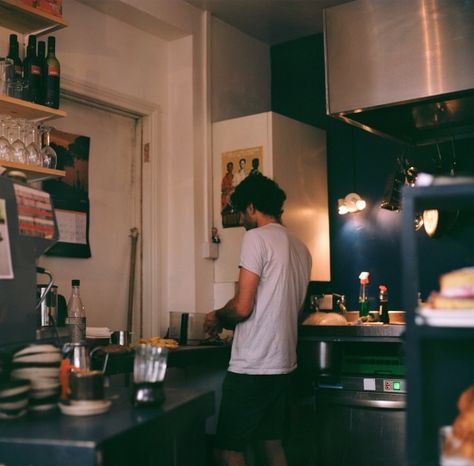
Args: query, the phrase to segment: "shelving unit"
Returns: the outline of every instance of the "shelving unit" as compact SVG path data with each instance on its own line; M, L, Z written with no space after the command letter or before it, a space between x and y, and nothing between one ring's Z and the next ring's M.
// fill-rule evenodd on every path
M450 425L457 414L457 400L461 392L470 385L474 384L474 373L472 362L474 358L474 327L435 327L420 323L416 320L417 297L422 261L418 254L417 239L414 224L415 213L425 209L439 209L454 210L459 209L474 210L474 182L461 184L448 184L425 187L404 188L402 219L403 223L402 242L404 306L407 312L406 349L407 383L408 390L407 405L407 463L411 466L438 466L440 462L440 427ZM433 241L433 254L436 254L437 241Z
M49 33L67 27L68 23L62 18L25 4L19 0L0 0L0 26L24 34L34 33L38 35ZM0 114L7 114L14 118L38 121L45 121L53 119L66 117L66 111L52 108L4 95L0 95ZM28 182L35 182L53 178L59 178L65 176L65 171L52 169L5 161L0 161L0 173L16 170L23 172L27 178Z
M65 176L65 171L54 169L33 166L14 162L4 161L0 161L0 167L4 167L8 171L17 170L23 172L27 177L28 182L36 182L54 178L60 178Z
M62 18L43 11L39 9L27 5L18 0L0 0L0 26L25 34L36 33L49 33L67 27L68 23Z
M48 107L23 100L4 95L0 95L0 114L8 114L15 118L23 118L29 120L34 120L43 121L65 117L67 113L62 110Z

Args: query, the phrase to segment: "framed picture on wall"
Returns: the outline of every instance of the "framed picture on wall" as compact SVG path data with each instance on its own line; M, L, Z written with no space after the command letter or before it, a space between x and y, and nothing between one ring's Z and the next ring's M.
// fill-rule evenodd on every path
M230 202L230 198L234 190L239 183L248 176L256 174L263 173L263 146L256 146L258 147L245 148L222 153L221 158L221 215L223 228L237 227L240 226L240 214L232 206Z
M74 134L52 129L50 136L50 146L57 154L57 168L65 171L65 176L59 180L49 180L43 182L43 189L51 194L59 232L59 240L52 248L47 251L46 255L55 256L89 258L91 254L89 239L89 222L88 173L88 165L90 142L90 137Z

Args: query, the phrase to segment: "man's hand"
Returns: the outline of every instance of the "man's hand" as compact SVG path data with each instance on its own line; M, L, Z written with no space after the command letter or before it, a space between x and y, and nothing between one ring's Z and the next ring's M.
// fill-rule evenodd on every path
M216 314L216 310L207 312L205 321L203 325L204 331L209 334L210 337L213 338L217 337L219 333L224 329Z

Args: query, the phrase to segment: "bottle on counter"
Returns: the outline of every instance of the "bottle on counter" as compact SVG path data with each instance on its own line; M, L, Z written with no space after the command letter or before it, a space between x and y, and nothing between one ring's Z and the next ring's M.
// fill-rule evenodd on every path
M86 318L85 309L80 296L80 280L74 278L71 283L72 287L71 295L68 302L67 309L67 317L66 322L71 328L71 343L86 343Z
M28 39L27 54L23 63L23 69L26 100L36 103L41 103L41 97L42 93L41 86L42 82L41 65L36 54L36 36L30 35Z
M58 109L60 100L60 64L55 54L55 36L48 36L48 53L46 59L46 73L44 81L45 84L44 89L44 105L49 107Z
M359 296L359 317L367 317L369 314L369 305L367 291L367 286L369 282L369 272L362 272L359 276L360 283Z
M19 46L18 39L16 34L10 34L9 39L9 49L7 57L13 60L14 66L14 74L13 79L21 81L23 74L22 61L19 55Z
M391 323L390 322L388 307L388 293L387 295L388 290L386 286L384 285L380 285L379 288L379 320L385 324Z

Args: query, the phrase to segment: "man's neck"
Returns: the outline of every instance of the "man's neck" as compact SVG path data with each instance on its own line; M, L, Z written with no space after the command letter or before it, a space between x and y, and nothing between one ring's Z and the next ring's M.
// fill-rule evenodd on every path
M257 215L257 228L260 227L262 227L271 223L280 223L275 217L259 213L259 215Z

